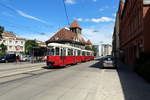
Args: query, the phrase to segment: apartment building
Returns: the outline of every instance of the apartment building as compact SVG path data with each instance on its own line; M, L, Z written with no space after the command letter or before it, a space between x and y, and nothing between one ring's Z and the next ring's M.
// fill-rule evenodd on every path
M2 35L2 40L0 41L0 45L2 43L7 46L7 53L16 53L14 54L19 55L23 54L23 53L25 50L25 39L21 38L18 38L13 32L5 31Z

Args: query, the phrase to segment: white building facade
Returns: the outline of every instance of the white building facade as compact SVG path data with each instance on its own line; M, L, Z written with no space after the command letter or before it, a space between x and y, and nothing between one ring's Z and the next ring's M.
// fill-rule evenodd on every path
M9 54L13 54L20 55L24 53L25 49L25 39L20 38L16 37L16 35L12 33L14 32L9 32L7 31L3 33L2 36L2 40L0 42L1 45L2 43L7 46L7 53Z
M101 46L100 51L101 49L101 54L99 55L103 56L112 55L112 45L108 44L101 44L100 48Z

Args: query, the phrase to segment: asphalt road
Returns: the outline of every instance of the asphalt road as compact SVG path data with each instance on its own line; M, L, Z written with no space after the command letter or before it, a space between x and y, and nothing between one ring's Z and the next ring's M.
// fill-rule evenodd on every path
M0 63L0 71L3 71L8 70L6 71L16 69L25 68L29 67L34 66L45 64L47 63L45 62L36 63L24 62L17 62L19 63L13 62L15 63Z
M2 82L0 82L0 100L142 100L141 98L150 96L149 95L149 90L146 91L147 95L139 95L142 97L138 99L130 98L132 94L137 96L139 96L133 93L134 92L125 93L122 85L120 81L121 81L117 72L115 69L100 69L100 65L99 60L94 60L96 61L92 61L75 65L69 66L71 67L56 69L43 69L36 71L19 74L14 76L8 77L1 79L0 80L5 80ZM149 89L149 86L144 87ZM148 99L142 99L145 100L150 100ZM131 81L130 79L129 82ZM124 85L127 86L129 85ZM136 90L138 89L137 87ZM126 96L128 95L129 97Z
M42 70L43 68L42 67L46 66L46 63L45 62L39 63L26 63L22 62L24 63L20 62L22 63L10 63L0 64L0 82L1 82L5 81L1 79L5 79L6 81L6 78L5 77L19 74L23 73L27 73L28 72Z

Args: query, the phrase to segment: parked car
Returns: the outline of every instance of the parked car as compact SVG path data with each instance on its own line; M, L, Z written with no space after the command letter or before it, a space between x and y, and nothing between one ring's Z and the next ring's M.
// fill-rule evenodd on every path
M105 57L104 57L102 62L103 68L113 68L114 66L114 57L109 55Z
M16 54L8 54L5 56L0 57L0 62L4 63L7 62L15 62L16 60Z
M21 61L30 61L31 60L31 56L29 55L24 55L23 57L22 55Z
M5 56L1 56L0 59L0 63L5 63Z

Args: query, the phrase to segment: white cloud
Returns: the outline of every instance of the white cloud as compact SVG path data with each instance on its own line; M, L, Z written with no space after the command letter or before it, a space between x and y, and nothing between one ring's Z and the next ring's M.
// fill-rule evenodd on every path
M96 30L92 29L86 28L88 29L83 29L83 32L84 36L85 36L93 42L91 43L97 44L101 41L103 41L103 43L107 43L111 44L112 43L112 39L111 35L112 35L110 31L110 36L108 37L109 36L105 35L109 33L102 30L104 29L101 29L96 32L94 31Z
M116 17L116 13L114 13L113 16Z
M105 6L106 9L110 8L108 7L110 6Z
M101 12L105 10L102 8L99 9L100 13Z
M93 2L97 2L97 0L93 0Z
M115 19L108 17L102 17L98 18L90 18L92 19L88 18L85 19L81 18L77 18L78 21L85 22L92 22L96 23L107 22L114 22L115 20Z
M114 21L114 19L112 18L106 17L103 17L99 18L92 18L91 21L96 23L103 22L107 22Z
M106 23L102 25L96 24L95 24L91 26L85 28L84 27L82 32L83 36L84 36L88 39L89 39L93 42L91 43L98 44L100 43L100 41L104 41L102 42L105 43L112 44L112 34L114 30L114 23Z
M28 39L34 39L42 41L47 41L49 39L51 39L49 38L53 35L52 34L51 32L47 32L42 35L43 34L32 34L34 33L27 34L23 34L17 35L20 37Z
M14 17L13 15L7 12L2 12L1 14L5 16Z
M83 21L83 19L81 18L76 19L79 21Z
M20 10L16 10L16 11L19 15L29 19L31 19L42 23L47 24L46 21L40 19L36 17L30 15Z
M77 2L74 0L65 0L65 3L68 4L75 4Z

